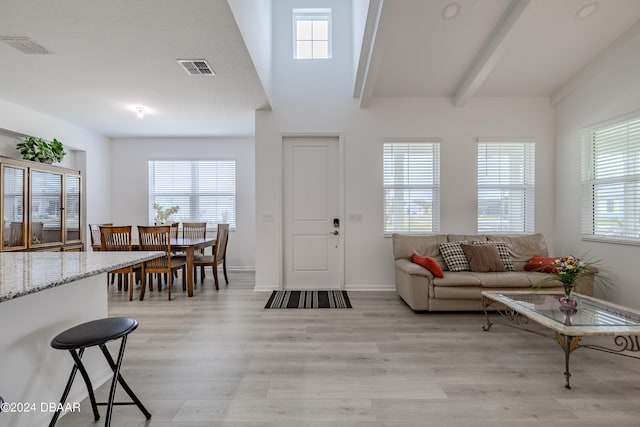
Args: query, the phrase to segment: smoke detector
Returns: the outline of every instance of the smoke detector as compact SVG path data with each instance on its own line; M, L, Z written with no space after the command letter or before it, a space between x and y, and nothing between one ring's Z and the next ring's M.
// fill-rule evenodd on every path
M209 76L215 76L214 72L206 60L202 59L178 59L177 61L185 70L189 75L196 76L208 75Z
M10 46L26 54L49 54L52 53L44 47L37 43L32 39L28 37L24 36L0 36L0 40L4 42Z

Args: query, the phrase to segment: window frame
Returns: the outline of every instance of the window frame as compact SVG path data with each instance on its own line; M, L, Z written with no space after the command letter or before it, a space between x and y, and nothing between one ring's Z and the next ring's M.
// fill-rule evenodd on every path
M640 245L640 224L635 227L622 227L623 235L601 234L596 234L597 225L596 186L618 184L624 187L622 197L625 201L630 200L635 200L629 209L622 203L622 214L625 220L635 218L636 223L640 218L640 194L633 195L632 189L627 191L627 187L635 186L640 189L640 169L635 173L629 173L629 162L630 154L637 156L636 163L640 157L640 110L635 112L606 121L592 126L582 128L580 133L581 155L581 223L580 232L582 241L592 241L631 245ZM595 152L597 143L596 134L600 133L615 132L615 128L625 128L624 143L617 143L618 147L624 150L616 153L624 158L626 173L602 178L595 177L597 160ZM602 144L610 144L616 142L612 139L603 138L598 141ZM630 128L636 132L635 140L630 141L629 134ZM638 237L626 235L626 233L633 233L634 229Z
M233 209L227 222L230 226L229 231L236 231L237 227L237 204L238 190L237 186L238 178L238 161L234 158L217 158L213 159L151 159L147 160L147 180L148 186L147 190L148 204L148 219L150 224L154 224L155 212L153 205L158 195L169 197L176 196L178 193L165 193L158 192L151 188L151 163L189 163L191 166L191 187L189 193L181 193L182 196L188 195L190 199L203 197L221 197L228 196L233 197ZM196 181L200 182L194 174L197 163L210 163L215 162L233 163L233 190L231 193L225 192L200 192L198 187L195 191L193 185ZM178 218L176 222L200 222L205 220L198 218L181 219L178 211ZM216 229L218 221L212 220L207 220L207 230L212 231ZM191 206L198 206L198 203L191 203ZM218 207L218 204L213 205Z
M535 233L535 172L536 164L535 160L536 144L534 139L530 138L478 138L477 143L477 170L476 181L477 189L476 193L477 199L476 226L476 232L479 234L498 234ZM481 145L494 145L495 147L507 145L517 146L521 146L523 151L522 178L522 183L513 182L505 183L498 183L480 184L480 177ZM480 199L480 194L482 189L489 190L495 190L500 192L512 190L522 190L522 196L523 216L520 229L518 230L513 227L506 229L504 227L496 228L489 228L481 226ZM500 223L502 224L504 216L500 213ZM503 197L501 194L501 202Z
M293 44L293 58L297 60L321 60L332 59L332 8L294 8L292 16L293 16L293 34L292 38ZM318 41L326 41L323 39L315 39L312 34L311 40L302 40L298 39L297 23L299 20L308 21L327 21L328 25L327 44L327 57L315 57L313 54L313 42ZM301 41L310 41L312 44L312 52L311 57L298 57L298 43Z
M382 185L382 207L383 211L382 220L383 221L382 228L384 237L389 237L396 233L403 234L436 234L440 232L440 180L441 158L440 154L441 148L441 139L430 137L428 138L406 139L398 138L388 139L382 140L382 163L381 167ZM433 171L432 184L401 184L395 183L389 185L385 184L385 160L386 146L392 144L423 144L432 146L434 163L432 166ZM431 210L431 230L418 229L412 231L410 226L409 230L394 228L387 228L387 189L398 189L431 190L432 205Z

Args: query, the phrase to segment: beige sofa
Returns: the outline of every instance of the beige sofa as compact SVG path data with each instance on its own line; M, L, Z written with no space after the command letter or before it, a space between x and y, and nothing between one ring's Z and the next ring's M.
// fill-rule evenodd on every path
M414 311L453 311L482 310L481 291L486 290L526 290L531 289L562 290L562 284L558 281L542 281L550 274L536 271L525 271L524 267L533 256L549 256L545 240L543 234L517 235L409 235L393 234L393 251L395 262L395 283L398 294ZM440 243L455 241L479 242L506 242L515 271L495 272L449 271L439 249ZM428 270L410 261L414 252L420 255L434 258L443 270L444 278L436 277ZM581 277L576 284L576 292L592 296L594 277Z

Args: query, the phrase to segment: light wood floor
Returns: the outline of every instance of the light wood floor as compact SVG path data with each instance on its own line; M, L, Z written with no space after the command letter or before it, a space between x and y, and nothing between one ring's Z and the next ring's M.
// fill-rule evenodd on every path
M124 294L111 290L109 311L111 316L131 316L140 320L140 328L130 335L124 362L123 374L154 416L148 423L135 407L115 407L113 426L396 426L581 426L640 426L640 361L581 348L572 354L572 391L564 388L564 355L554 340L498 324L489 332L482 332L483 315L474 313L414 313L392 292L349 292L354 309L328 310L263 310L268 294L253 291L254 274L230 272L230 285L215 292L210 277L194 298L187 298L176 283L173 301L166 301L166 293L153 293L143 302L129 302ZM61 418L60 426L94 426L88 401L83 401L82 411ZM99 389L98 398L106 399L106 385Z

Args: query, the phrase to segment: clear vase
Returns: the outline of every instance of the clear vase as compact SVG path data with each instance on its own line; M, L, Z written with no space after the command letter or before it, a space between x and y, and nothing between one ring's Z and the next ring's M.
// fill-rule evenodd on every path
M569 284L563 284L564 290L564 296L560 298L559 303L560 301L560 308L563 309L563 308L571 310L576 309L577 305L577 301L573 297L574 284L573 283Z

